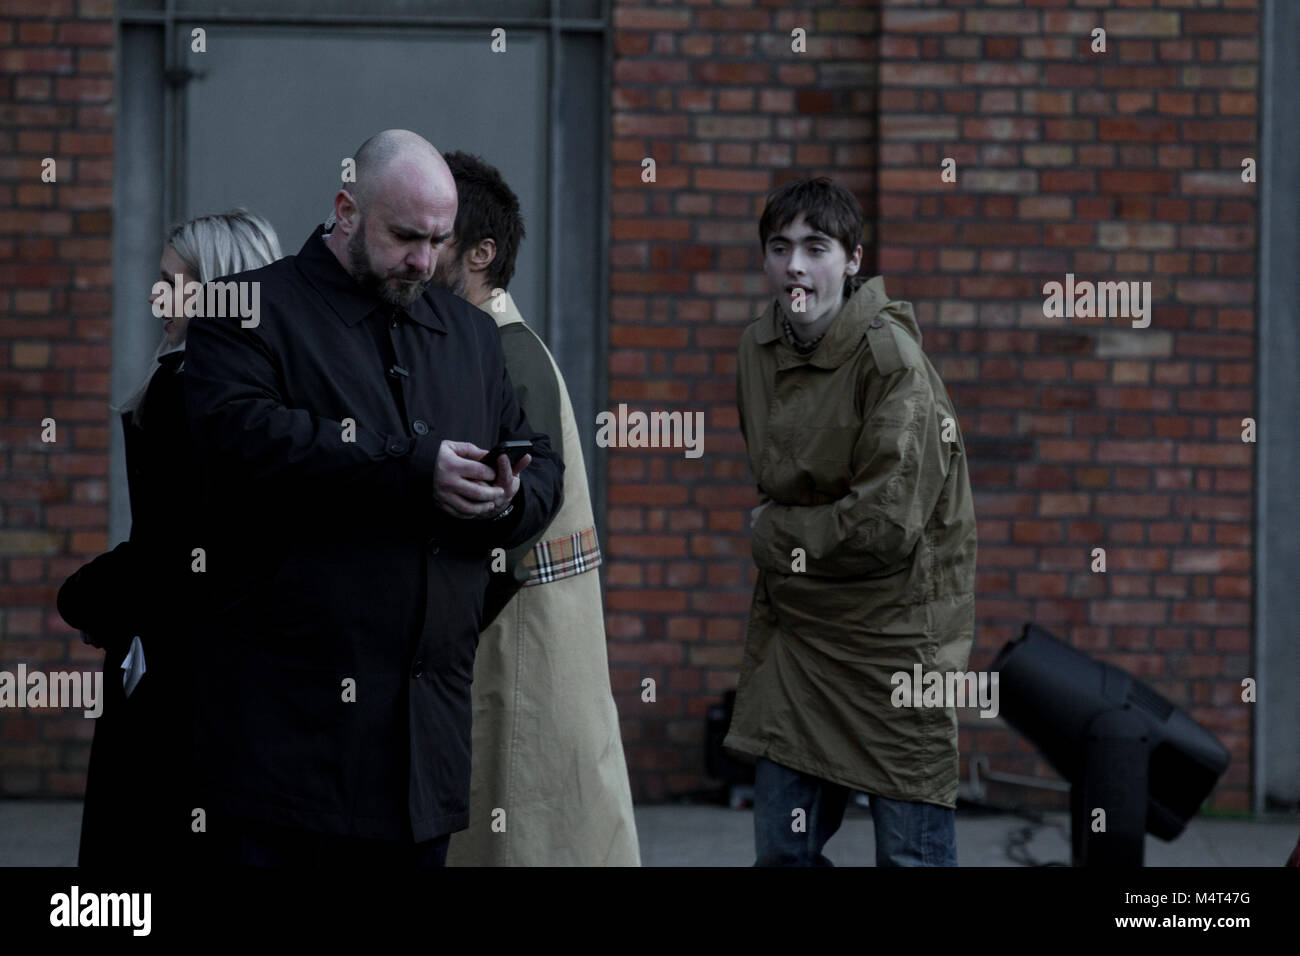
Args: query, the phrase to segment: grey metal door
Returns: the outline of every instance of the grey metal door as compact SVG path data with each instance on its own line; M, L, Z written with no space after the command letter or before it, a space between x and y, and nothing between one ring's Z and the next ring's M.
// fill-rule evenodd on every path
M287 3L273 14L240 0L212 10L201 0L128 0L123 4L115 229L114 398L124 397L145 371L157 341L157 323L142 303L155 276L165 224L241 204L267 218L277 230L284 254L296 253L313 228L329 214L344 161L366 137L386 127L412 128L443 150L472 151L498 167L519 196L527 230L510 289L524 316L548 344L564 372L579 422L591 423L605 402L607 133L609 4L591 0L556 5L548 0L504 0L485 18L475 4L373 2ZM129 517L118 430L113 428L111 540L127 536ZM581 428L598 523L604 524L603 454L590 427ZM492 49L496 29L505 29L505 51ZM204 52L194 50L195 29L203 29Z
M187 56L194 74L184 86L183 217L218 211L239 203L267 217L278 231L285 254L296 253L313 228L329 215L343 162L365 138L384 128L410 128L444 151L458 149L476 153L497 167L520 198L529 238L521 246L511 292L526 319L544 336L546 201L546 64L543 43L536 31L509 31L506 55L491 53L487 31L342 30L232 25L207 28L205 54ZM188 46L189 37L178 32L177 41Z

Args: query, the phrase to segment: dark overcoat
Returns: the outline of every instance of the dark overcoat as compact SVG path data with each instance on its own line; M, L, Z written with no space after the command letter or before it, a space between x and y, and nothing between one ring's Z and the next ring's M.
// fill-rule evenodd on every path
M193 850L192 799L187 789L193 707L192 634L189 627L199 579L190 567L195 516L190 513L199 493L198 471L183 402L184 351L163 354L142 400L140 422L129 412L122 415L132 525L129 539L75 571L61 586L56 604L63 619L105 649L103 707L96 721L87 778L79 857L81 866L161 865L182 859ZM140 636L147 668L129 698L124 691L121 665L133 636Z
M220 810L250 820L360 838L426 840L467 826L470 761L470 684L492 549L507 549L541 530L560 505L563 466L519 410L492 318L455 296L431 287L409 310L393 309L358 285L330 252L318 227L297 255L223 281L256 282L257 320L208 316L192 318L187 345L187 406L195 439L206 466L211 550L207 552L210 596L201 651L198 757L208 799ZM498 519L454 519L435 504L433 471L441 440L470 441L487 450L499 441L527 438L536 444L510 513Z

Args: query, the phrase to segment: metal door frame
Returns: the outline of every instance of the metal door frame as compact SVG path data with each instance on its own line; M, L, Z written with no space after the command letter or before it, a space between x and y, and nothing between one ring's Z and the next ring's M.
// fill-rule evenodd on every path
M1300 379L1300 332L1296 309L1300 299L1300 243L1294 227L1300 216L1300 133L1295 92L1300 83L1296 38L1300 36L1300 3L1266 0L1261 10L1257 211L1258 225L1257 367L1254 543L1255 553L1254 675L1257 693L1253 726L1252 802L1255 813L1270 811L1270 792L1275 786L1289 792L1280 802L1295 802L1300 791L1299 743L1300 723L1293 718L1300 713L1300 643L1295 640L1300 618L1300 548L1293 531L1300 523L1300 502L1295 493L1295 478L1300 472L1300 422L1294 415L1295 382Z

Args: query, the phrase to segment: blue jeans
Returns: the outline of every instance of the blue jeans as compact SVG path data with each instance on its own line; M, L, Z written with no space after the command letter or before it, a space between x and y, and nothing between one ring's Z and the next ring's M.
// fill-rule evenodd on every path
M821 850L841 824L851 789L759 757L756 762L754 793L754 813L757 866L833 866ZM957 866L954 810L928 803L901 801L870 795L870 808L874 827L877 866ZM800 817L793 812L802 809L802 829L795 829Z

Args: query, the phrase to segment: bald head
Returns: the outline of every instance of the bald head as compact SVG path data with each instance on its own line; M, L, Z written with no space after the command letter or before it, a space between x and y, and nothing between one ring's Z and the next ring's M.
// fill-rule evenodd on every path
M356 181L336 193L334 213L336 224L326 244L355 280L385 301L408 308L432 277L439 252L450 238L456 212L457 192L454 178L439 152L424 138L409 130L391 129L379 133L364 142L354 154Z
M412 188L449 180L454 191L454 179L438 150L424 138L409 130L389 129L370 137L357 150L354 155L356 180L351 189L354 199L364 209L369 198L394 186Z

